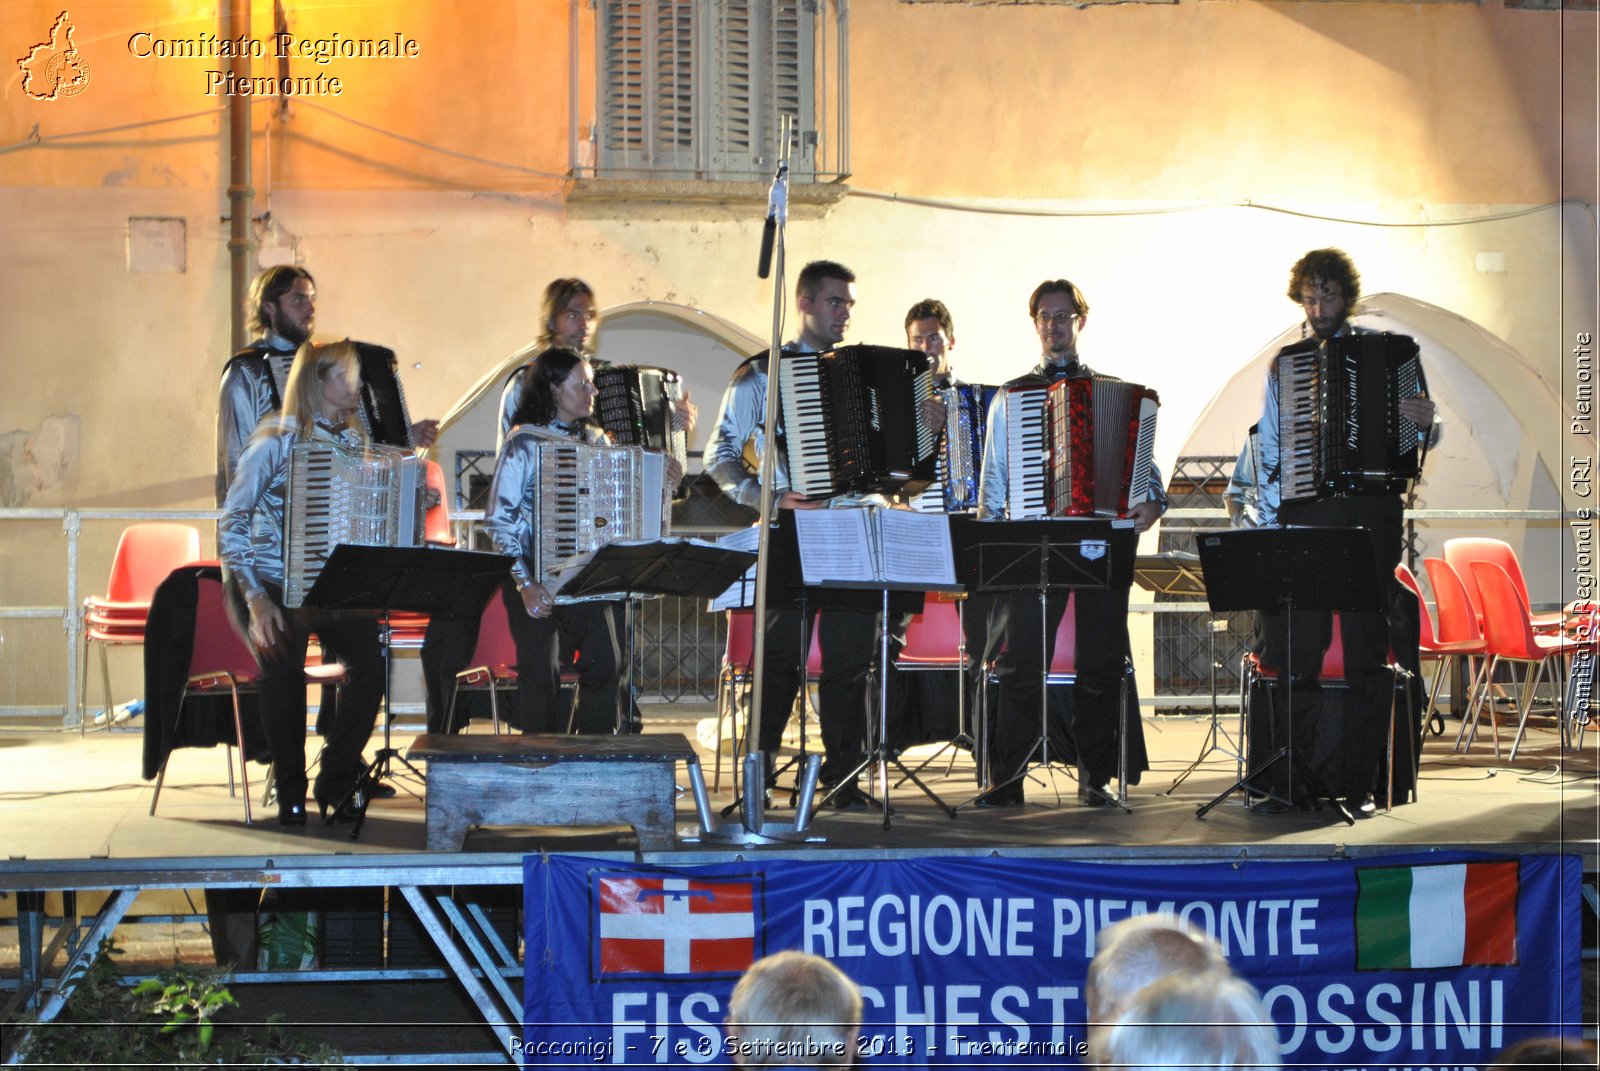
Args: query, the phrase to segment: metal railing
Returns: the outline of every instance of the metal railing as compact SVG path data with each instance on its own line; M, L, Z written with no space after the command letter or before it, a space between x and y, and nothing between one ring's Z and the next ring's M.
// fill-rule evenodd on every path
M203 535L217 520L217 510L23 509L0 509L0 533L20 522L59 521L65 545L65 577L63 603L58 605L0 605L0 620L60 620L65 641L56 661L66 682L63 705L0 706L0 718L60 715L67 724L75 724L82 684L77 675L84 646L83 594L79 578L85 523L165 521L202 522ZM672 702L714 699L725 635L722 615L707 613L704 600L665 599L648 602L640 616L640 641L635 652L635 672L642 698ZM1563 523L1573 518L1559 510L1456 510L1424 509L1407 511L1407 520L1420 524L1456 521ZM1225 516L1221 509L1171 509L1161 523L1168 534L1205 530L1185 523L1216 520ZM1208 614L1206 603L1166 603L1133 603L1132 612L1143 614ZM471 529L482 519L479 511L463 511L454 517L463 546L470 546ZM1154 706L1171 705L1171 697L1154 696ZM683 533L711 537L717 533Z

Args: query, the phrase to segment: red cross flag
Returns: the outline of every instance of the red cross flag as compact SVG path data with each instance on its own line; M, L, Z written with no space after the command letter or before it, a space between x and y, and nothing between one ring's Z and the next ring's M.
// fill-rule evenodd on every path
M624 974L679 975L737 973L748 967L755 959L754 885L750 882L638 876L600 879L598 914L601 975Z

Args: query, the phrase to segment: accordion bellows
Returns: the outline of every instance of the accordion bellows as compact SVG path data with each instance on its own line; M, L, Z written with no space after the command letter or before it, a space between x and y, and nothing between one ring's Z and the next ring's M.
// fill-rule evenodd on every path
M1005 394L1007 443L1007 517L1021 519L1060 516L1123 516L1132 507L1154 498L1151 482L1158 398L1152 389L1110 377L1086 376L1008 388Z

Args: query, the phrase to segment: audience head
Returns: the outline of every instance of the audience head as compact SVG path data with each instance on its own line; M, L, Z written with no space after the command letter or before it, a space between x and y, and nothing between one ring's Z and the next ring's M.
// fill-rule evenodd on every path
M737 1066L851 1066L855 1061L863 1002L856 984L826 959L796 951L785 951L763 958L751 966L734 989L726 1022L730 1051Z
M1089 965L1085 986L1087 1013L1087 1040L1092 1055L1097 1051L1100 1035L1143 988L1169 975L1231 974L1231 970L1219 945L1206 934L1194 931L1170 915L1150 914L1127 917L1100 931L1098 951Z
M1281 1057L1277 1032L1256 990L1247 982L1229 973L1172 974L1142 989L1105 1032L1102 1064L1124 1071L1222 1071L1281 1067Z
M1497 1057L1490 1071L1544 1071L1557 1068L1594 1068L1596 1064L1595 1046L1586 1042L1554 1036L1525 1039L1507 1047Z

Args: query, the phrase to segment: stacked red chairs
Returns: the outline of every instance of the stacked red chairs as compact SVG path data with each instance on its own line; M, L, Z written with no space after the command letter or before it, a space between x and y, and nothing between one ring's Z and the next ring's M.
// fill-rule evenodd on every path
M200 533L191 525L169 522L149 522L130 525L123 532L116 548L105 595L85 598L83 605L85 639L78 677L80 731L87 728L87 680L90 648L99 647L106 727L110 727L112 700L108 653L108 647L142 645L153 592L175 568L200 560Z

